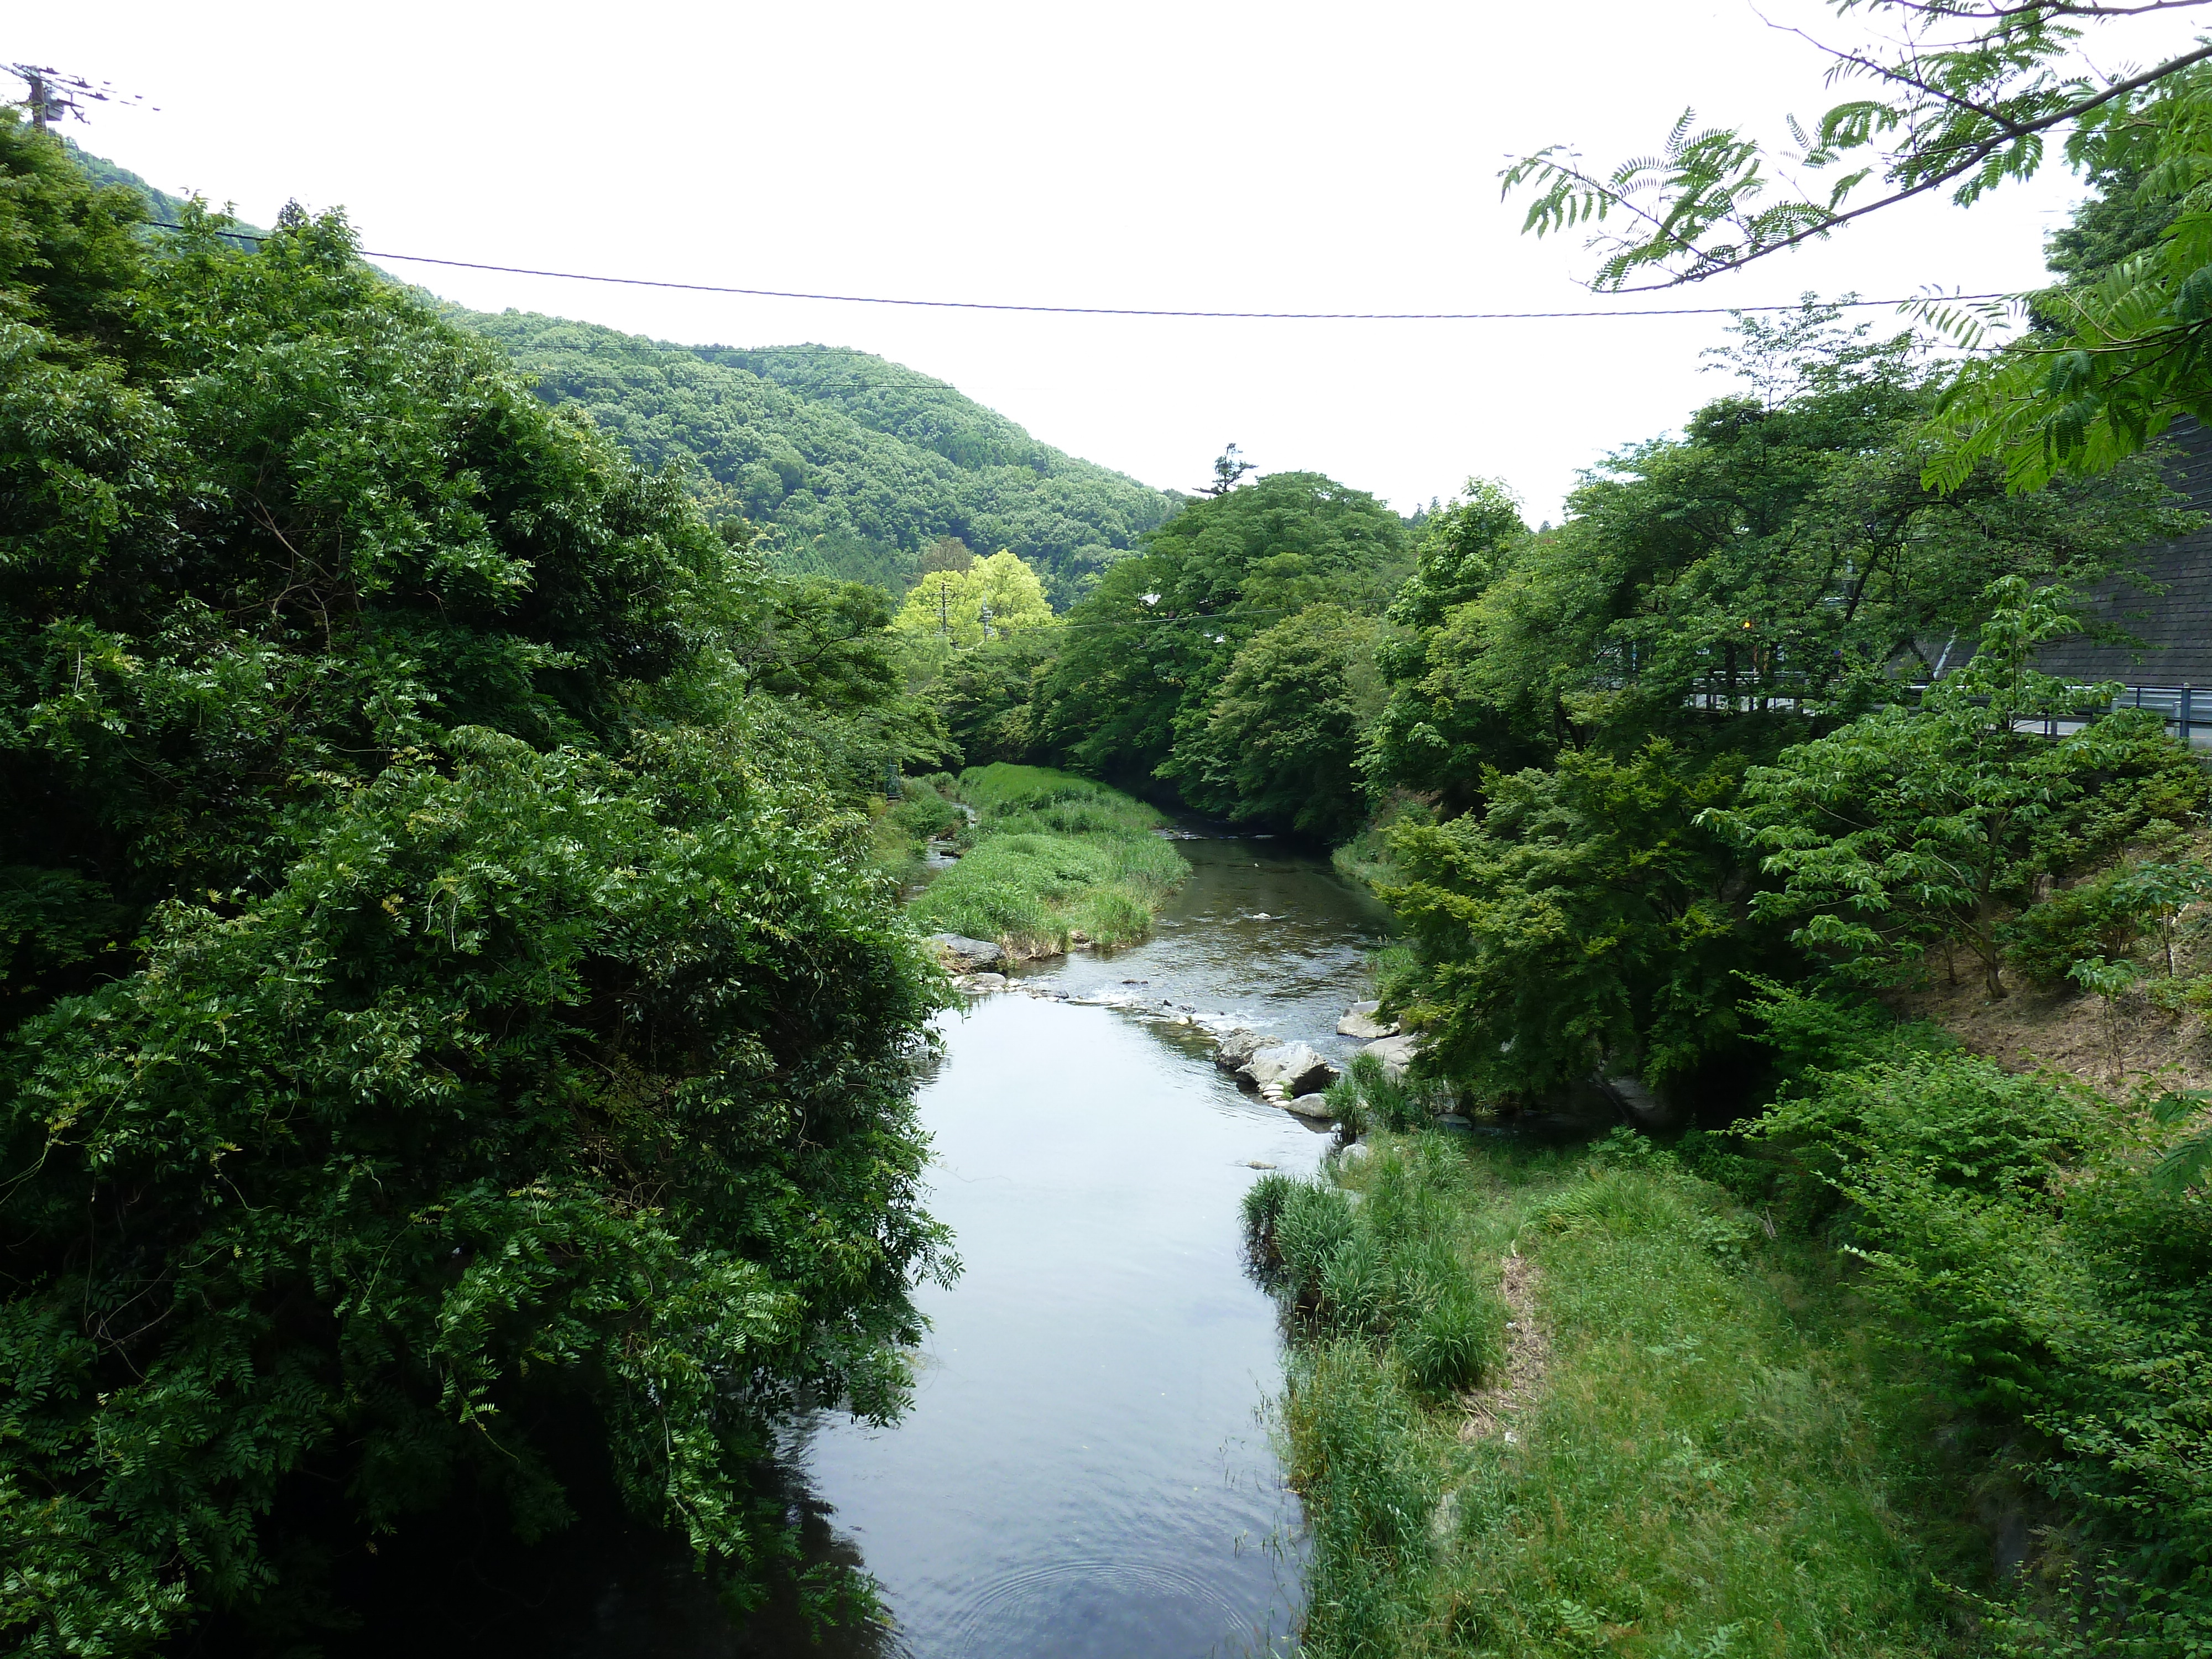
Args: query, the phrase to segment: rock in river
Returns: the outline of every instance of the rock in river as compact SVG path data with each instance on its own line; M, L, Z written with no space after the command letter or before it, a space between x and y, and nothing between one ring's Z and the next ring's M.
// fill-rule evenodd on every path
M1317 1091L1298 1095L1284 1102L1285 1109L1294 1114L1309 1119L1328 1121L1334 1120L1336 1115L1325 1095Z
M956 973L969 973L992 969L1001 960L1002 951L997 944L968 938L950 933L938 933L929 936L928 940L948 970Z
M1279 1083L1288 1095L1296 1096L1322 1089L1337 1076L1336 1069L1314 1048L1301 1041L1272 1047L1258 1048L1237 1071L1260 1087Z
M1219 1038L1214 1055L1214 1063L1223 1070L1239 1073L1251 1059L1257 1049L1272 1042L1273 1039L1237 1026L1224 1033Z
M1407 1034L1391 1036L1370 1043L1363 1052L1375 1056L1382 1064L1386 1076L1395 1080L1403 1077L1411 1060L1422 1044L1419 1035Z
M1352 1004L1339 1021L1336 1030L1339 1034L1364 1040L1373 1040L1395 1036L1400 1030L1396 1023L1384 1021L1378 1018L1379 1002L1371 1000Z

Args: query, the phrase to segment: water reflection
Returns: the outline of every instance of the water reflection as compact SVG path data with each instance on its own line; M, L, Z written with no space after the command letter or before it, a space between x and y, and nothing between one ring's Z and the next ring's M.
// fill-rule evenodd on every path
M1280 1382L1274 1304L1243 1272L1237 1206L1257 1167L1311 1169L1328 1143L1307 1124L1247 1093L1212 1065L1203 1030L1165 1022L1176 1013L1223 1014L1340 1053L1335 1018L1364 989L1364 961L1385 919L1370 899L1284 842L1228 840L1179 843L1194 873L1144 946L1033 966L1028 974L1071 995L1143 994L1155 1016L1013 993L984 998L945 1021L945 1055L920 1096L935 1142L930 1208L954 1229L965 1273L952 1289L923 1295L932 1322L914 1408L894 1429L875 1430L823 1411L793 1426L774 1471L811 1562L862 1565L880 1584L891 1625L813 1628L793 1593L738 1620L665 1544L623 1534L505 1626L562 1659L721 1659L806 1653L842 1659L1162 1659L1290 1651L1299 1602L1299 1522L1259 1413Z

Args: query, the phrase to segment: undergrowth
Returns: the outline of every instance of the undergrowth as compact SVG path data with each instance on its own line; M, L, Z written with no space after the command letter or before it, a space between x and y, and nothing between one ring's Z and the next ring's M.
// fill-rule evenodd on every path
M909 907L918 925L998 942L1015 956L1031 957L1061 951L1079 938L1106 947L1133 943L1148 934L1156 912L1188 873L1189 866L1174 848L1152 832L1166 821L1152 807L1101 784L1054 769L999 763L963 771L953 793L978 815L957 837L963 856Z
M1963 1601L1942 1586L1981 1582L1979 1538L1961 1514L1956 1434L1913 1354L1873 1346L1826 1251L1769 1229L1729 1191L1632 1137L1572 1154L1498 1148L1441 1134L1377 1138L1366 1162L1312 1182L1263 1176L1246 1204L1253 1246L1283 1295L1294 1340L1278 1428L1314 1534L1304 1650L1312 1656L1468 1654L1505 1656L1943 1654L1971 1646ZM1476 1433L1463 1391L1494 1380L1509 1352L1501 1267L1516 1249L1537 1266L1538 1316L1551 1338L1549 1367L1497 1433ZM1442 1364L1435 1338L1447 1327L1463 1334Z

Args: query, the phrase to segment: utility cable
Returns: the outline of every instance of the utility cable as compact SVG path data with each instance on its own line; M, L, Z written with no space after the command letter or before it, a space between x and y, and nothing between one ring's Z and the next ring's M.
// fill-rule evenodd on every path
M673 291L848 304L1032 314L1224 320L1312 321L1520 321L1661 317L1796 312L1803 303L1655 308L1499 312L1292 312L1229 311L994 302L781 290L531 268L364 249L359 257L459 270ZM1882 300L1849 299L1816 303L1849 308L1892 307L1936 300L1956 303L2008 299L2011 295L1990 293L1968 295L1926 295ZM274 239L267 235L220 229L219 236L261 242ZM150 221L153 228L180 231L186 227Z

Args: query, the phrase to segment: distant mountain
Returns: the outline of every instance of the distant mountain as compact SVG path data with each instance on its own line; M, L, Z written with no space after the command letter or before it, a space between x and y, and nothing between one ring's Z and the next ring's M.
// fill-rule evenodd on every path
M915 578L920 552L941 537L957 537L980 555L1010 547L1039 570L1055 604L1064 609L1096 581L1098 573L1178 508L1182 499L1038 442L1022 428L943 382L870 354L817 344L753 349L684 346L533 313L479 313L448 305L448 317L501 343L550 402L578 404L646 465L684 464L709 514L741 514L773 529L777 558L787 568L871 581L897 594ZM138 190L161 219L173 220L183 204L111 161L78 151L80 162L95 179Z
M1179 507L1181 498L1036 441L1024 428L940 381L866 352L812 345L757 349L679 346L535 313L454 312L456 319L501 342L550 400L580 404L648 465L676 459L696 468L706 501L776 527L782 557L794 566L873 581L898 592L912 581L919 552L940 537L956 536L980 554L1010 547L1037 568L1062 608L1087 589L1103 569Z

